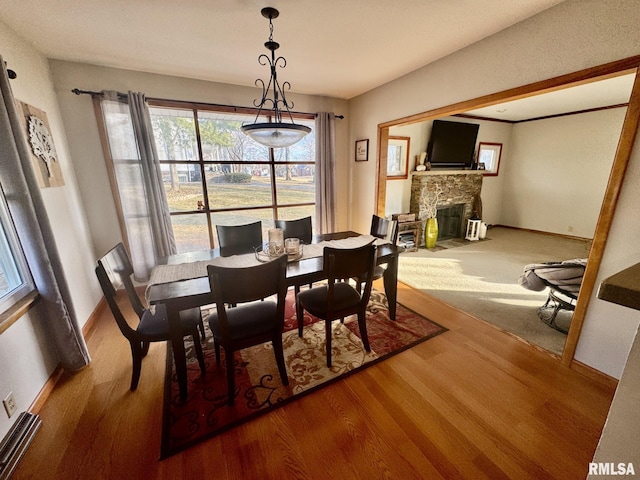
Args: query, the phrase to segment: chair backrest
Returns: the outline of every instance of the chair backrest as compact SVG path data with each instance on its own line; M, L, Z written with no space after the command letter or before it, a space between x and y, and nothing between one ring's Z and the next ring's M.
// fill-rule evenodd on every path
M376 215L372 215L372 219L370 233L373 236L390 241L390 242L395 244L397 240L398 231L397 226L397 222L393 220L388 220L384 218L380 217Z
M362 301L368 302L373 280L373 274L376 263L376 245L373 241L364 246L352 249L344 249L325 247L323 253L323 264L327 276L329 288L329 302L333 293L333 287L336 281L343 279L356 278L366 279L362 293Z
M219 246L222 249L232 250L235 253L242 253L253 252L255 248L262 244L262 225L261 220L253 223L242 225L216 225L216 230L218 238Z
M274 260L254 266L237 268L212 265L207 266L210 287L218 312L218 317L221 321L220 325L223 336L226 325L226 304L232 305L255 301L264 299L277 293L277 318L284 320L285 299L287 292L286 274L287 262L287 255L282 255Z
M97 265L95 271L107 302L122 333L128 338L134 333L134 331L124 317L116 300L116 293L122 286L125 289L129 300L136 314L140 318L145 310L132 282L131 277L133 273L133 269L123 244L119 243L106 254L97 261Z
M304 244L311 244L312 240L312 221L311 216L293 220L275 220L275 227L283 230L284 238L299 238Z

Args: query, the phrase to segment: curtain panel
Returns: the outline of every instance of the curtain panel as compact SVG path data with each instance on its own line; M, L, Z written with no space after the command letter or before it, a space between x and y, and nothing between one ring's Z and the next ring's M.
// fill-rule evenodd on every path
M126 96L110 91L103 91L100 103L103 123L109 149L104 155L110 160L115 183L114 188L118 192L114 201L119 202L121 221L124 229L123 236L128 247L136 280L143 282L148 280L152 269L157 263L158 258L177 253L159 161L153 134L153 129L144 93L129 92Z
M36 287L41 298L40 310L43 327L49 334L59 361L65 370L73 372L78 370L90 363L90 357L74 312L71 294L66 280L45 206L31 161L30 153L25 134L22 129L4 61L0 55L0 159L0 177L10 211Z
M335 114L330 112L318 112L316 118L315 126L316 148L316 228L319 233L330 233L336 231L336 216L335 211L336 207L335 176Z

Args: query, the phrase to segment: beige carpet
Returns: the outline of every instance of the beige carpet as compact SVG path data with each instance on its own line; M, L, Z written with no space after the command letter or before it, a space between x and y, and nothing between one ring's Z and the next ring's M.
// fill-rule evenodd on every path
M455 242L448 248L403 253L400 257L398 277L401 281L534 344L557 354L562 353L566 336L545 324L538 318L537 310L546 301L548 291L534 292L521 287L517 281L526 264L588 257L590 241L573 239L506 228L497 227L489 229L486 240L472 242ZM566 325L570 322L570 314L562 313L558 318L558 323Z

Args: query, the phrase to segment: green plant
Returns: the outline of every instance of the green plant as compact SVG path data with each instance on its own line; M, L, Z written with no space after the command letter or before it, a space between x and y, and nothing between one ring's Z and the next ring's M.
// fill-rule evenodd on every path
M239 173L233 172L231 173L225 173L224 175L226 183L250 183L253 175L245 173Z

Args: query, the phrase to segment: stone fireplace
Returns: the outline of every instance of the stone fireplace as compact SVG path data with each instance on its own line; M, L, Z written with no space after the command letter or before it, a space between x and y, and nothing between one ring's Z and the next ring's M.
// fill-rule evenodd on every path
M474 170L458 170L454 171L440 170L412 173L412 180L410 204L410 212L416 214L418 220L425 222L427 217L427 204L428 198L433 198L438 184L442 190L436 206L438 211L439 224L443 223L443 233L449 238L464 236L467 220L473 215L475 198L480 196L482 186L483 172Z

